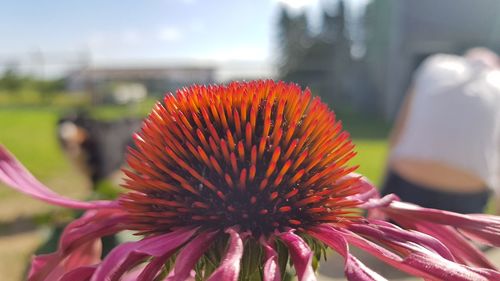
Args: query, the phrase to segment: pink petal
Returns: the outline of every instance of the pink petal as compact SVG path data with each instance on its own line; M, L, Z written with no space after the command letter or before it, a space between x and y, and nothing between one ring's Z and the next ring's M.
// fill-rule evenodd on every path
M196 281L196 271L191 269L190 274L184 281ZM169 277L170 277L174 275L173 271L170 271L170 272L167 276L166 278L162 279L162 281L167 281Z
M405 264L417 269L428 272L437 280L469 281L485 281L500 280L500 273L491 269L473 268L463 265L451 262L447 260L422 253L414 253L405 258Z
M125 212L119 209L99 209L87 211L83 216L69 224L65 229L59 242L59 246L56 252L51 254L38 256L33 260L28 279L29 281L55 280L67 272L79 267L95 264L100 260L101 251L100 246L100 237L113 234L124 229L124 225L120 223L125 221Z
M481 214L468 214L470 215L459 214L447 211L425 208L415 205L407 203L394 201L388 206L382 209L386 214L395 220L402 219L407 220L408 222L418 226L419 222L426 222L452 226L458 229L462 233L471 239L488 245L500 247L500 217Z
M135 267L138 265L148 257L146 254L134 252L140 242L131 242L123 243L113 249L98 266L91 280L92 281L105 280L110 281L115 280L119 280L127 271L136 272Z
M177 248L178 248L192 237L196 230L197 229L180 229L162 235L152 236L136 242L130 242L122 244L111 251L97 269L91 280L93 281L110 280L119 280L120 278L126 271L131 269L146 258L149 257L159 257L173 254Z
M367 198L367 199L364 203L359 205L358 207L364 209L374 209L382 207L386 207L394 201L399 201L399 197L398 197L394 194L389 194L381 198Z
M500 273L494 270L478 268L473 268L448 260L440 255L441 250L437 247L432 242L423 240L417 236L411 238L412 233L394 226L391 230L388 223L381 225L365 224L363 225L349 226L349 230L346 229L338 230L344 233L344 237L351 243L373 254L377 257L399 269L414 275L433 280L500 280ZM385 246L383 248L370 241L376 241ZM349 233L351 230L367 238L363 238L353 233ZM487 279L491 277L496 277L493 279Z
M408 228L415 229L430 235L435 236L441 241L446 242L446 245L452 253L454 258L463 263L468 262L482 267L491 268L495 268L480 251L468 242L463 235L475 241L489 245L500 246L500 218L493 216L481 214L474 214L464 215L451 212L421 207L416 205L402 202L394 195L388 195L380 199L376 194L374 198L364 197L368 201L358 206L365 209L370 209L370 217L385 218L389 218ZM375 194L367 183L365 195L369 194L371 195ZM374 190L374 186L370 187Z
M116 202L112 201L95 201L83 202L64 197L54 192L42 184L4 147L0 144L0 182L2 182L16 190L31 196L37 199L56 205L70 208L83 209L108 208L116 207Z
M356 233L361 233L365 234L369 233L371 237L375 237L380 240L402 241L407 242L412 242L428 249L449 260L454 261L454 258L449 249L440 241L433 237L426 234L415 231L402 229L387 222L374 220L370 220L370 224L352 224L348 226L348 229Z
M133 268L133 269L123 274L119 280L122 281L137 281L140 274L144 269L145 267L144 265L140 265ZM68 278L67 280L58 280L61 281L73 281L73 280ZM88 279L85 279L85 281L90 281L91 277L92 279L92 274ZM94 268L93 273L97 267L97 266L98 265L92 267ZM152 280L154 279L150 279L148 280Z
M260 242L263 246L265 254L266 262L265 260L263 271L263 281L281 281L281 275L278 263L278 254L271 244L263 239L261 239Z
M376 244L375 243L347 230L338 230L342 232L344 237L349 244L352 244L361 249L362 249L390 265L409 274L426 278L431 278L431 276L426 273L406 265L403 263L403 259L400 255L393 252L383 247Z
M301 237L295 234L291 231L280 233L277 236L287 245L292 261L296 270L299 281L312 281L317 279L311 265L312 259L312 252L308 245Z
M345 275L348 280L370 281L371 280L387 280L381 276L377 273L368 268L360 261L349 253L348 245L342 233L336 230L330 226L320 226L314 228L308 233L312 236L321 241L329 246L337 252L344 257L345 265L344 269Z
M217 281L221 280L228 281L234 281L238 280L240 269L240 264L242 257L244 249L243 243L243 239L237 231L232 228L229 228L225 231L230 235L229 242L229 247L221 263L218 268L214 271L207 281Z
M198 235L183 248L179 254L176 259L175 266L173 270L173 274L167 278L167 281L183 281L187 279L190 275L191 271L194 267L196 263L210 246L212 243L218 231L213 232L205 232Z
M79 246L64 258L61 258L60 253L54 253L40 256L36 258L36 265L32 264L32 270L29 275L28 279L29 281L42 280L57 280L68 273L76 269L90 265L96 264L100 261L101 251L101 241L96 239L97 240L90 241Z
M143 265L139 266L138 266L127 272L118 280L123 281L137 281L139 277L139 276L144 270L145 266L141 266ZM148 280L153 280L152 278Z
M356 200L361 203L357 206L360 208L369 210L368 215L369 218L384 219L386 218L383 212L381 212L378 208L387 206L393 201L399 201L399 199L396 195L392 194L387 195L381 198L379 193L376 187L367 178L356 173L351 173L344 177L345 181L346 180L354 178L359 178L358 184L355 186L359 190L358 194L346 197L349 200Z
M154 279L158 274L164 266L166 261L172 256L173 252L174 251L170 251L166 253L166 254L159 257L155 257L151 259L143 269L139 270L137 275L135 279L132 280L136 281L147 281L154 280Z
M406 227L414 228L421 232L431 235L441 241L446 241L446 246L452 253L456 260L464 264L468 263L485 268L495 269L495 266L486 258L484 254L473 245L458 232L453 228L449 226L422 222L419 222L417 226L406 224L406 220L398 220L397 223Z
M345 176L341 179L341 182L346 180L350 180L356 178L358 178L358 184L356 184L356 187L358 191L356 195L349 196L350 201L351 200L359 200L363 202L369 201L368 200L368 199L373 198L378 198L380 197L379 193L374 185L365 177L360 174L356 173L353 172Z
M95 265L93 266L84 266L73 269L75 270L70 271L63 276L57 281L89 281L92 276L92 275L95 271L96 267Z

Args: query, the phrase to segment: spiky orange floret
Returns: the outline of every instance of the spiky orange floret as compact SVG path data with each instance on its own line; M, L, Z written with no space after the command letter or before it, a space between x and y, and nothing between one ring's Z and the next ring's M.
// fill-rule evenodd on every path
M289 227L302 228L319 223L345 221L353 213L350 209L358 203L345 198L356 193L355 180L339 181L356 168L346 166L347 161L355 155L351 141L332 111L318 98L312 98L309 90L302 91L297 85L270 81L235 82L225 86L193 86L165 96L163 103L157 103L144 123L141 131L135 135L135 149L129 149L128 160L131 170L125 171L128 177L124 186L132 190L121 198L121 203L130 213L134 228L142 233L163 232L182 226L197 226L222 229L229 226L239 225L243 230L249 230L255 235L266 234Z

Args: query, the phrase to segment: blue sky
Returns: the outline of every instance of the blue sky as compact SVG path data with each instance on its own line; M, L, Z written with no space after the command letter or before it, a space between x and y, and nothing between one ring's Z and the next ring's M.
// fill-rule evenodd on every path
M19 56L27 56L35 51L48 54L88 52L94 62L106 61L155 60L159 59L229 61L237 60L250 61L270 61L274 50L278 5L285 3L292 11L307 7L312 17L321 3L333 6L336 0L249 0L245 1L225 0L94 0L78 1L0 0L0 59ZM348 0L356 7L360 6L368 0Z

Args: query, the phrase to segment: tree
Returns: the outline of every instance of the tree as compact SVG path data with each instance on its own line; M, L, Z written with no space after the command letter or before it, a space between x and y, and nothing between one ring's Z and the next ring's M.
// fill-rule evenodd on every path
M308 24L307 19L304 13L302 13L297 16L291 17L285 7L282 6L280 12L278 33L279 67L280 78L284 80L290 80L293 73L299 68L303 57L307 50L307 49L311 42L311 37L308 30Z
M23 82L23 78L18 75L14 69L10 68L8 68L0 79L0 89L4 90L10 93L12 93L18 91L22 86Z

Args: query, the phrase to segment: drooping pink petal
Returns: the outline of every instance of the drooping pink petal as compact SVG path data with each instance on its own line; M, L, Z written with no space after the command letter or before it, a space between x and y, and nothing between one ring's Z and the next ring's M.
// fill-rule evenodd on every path
M396 226L384 221L370 220L370 224L358 224L354 223L349 225L348 229L356 233L370 233L371 237L375 237L381 240L412 242L427 248L432 251L449 260L454 261L454 257L448 248L439 240L426 234L415 231L402 229Z
M127 271L131 270L135 271L135 267L143 261L148 258L147 254L134 252L137 247L139 242L127 242L121 244L113 249L98 266L91 280L91 281L104 280L110 281L115 280L119 280Z
M82 266L74 269L68 272L61 277L58 281L89 281L97 266L95 265L93 266Z
M439 225L448 225L457 228L461 234L477 242L496 247L500 246L500 217L483 214L469 214L465 215L447 211L421 207L416 205L399 201L398 197L392 194L380 198L376 192L375 187L368 182L364 186L365 192L355 198L366 202L357 206L369 210L369 217L374 218L389 218L402 224L411 224L418 229L420 223L431 223ZM480 263L482 258L476 255L475 261ZM483 265L489 262L483 263Z
M40 280L44 280L47 275L54 271L60 272L61 275L65 273L58 268L57 269L58 264L62 259L57 252L56 253L46 254L37 256L32 260L30 270L28 274L28 280L31 281ZM48 269L45 269L46 266L52 267Z
M82 264L86 265L93 264L100 262L100 255L102 252L102 243L99 238L94 240L80 246L81 250L75 251L66 258L65 263L66 268L79 268Z
M485 281L500 280L500 273L491 269L475 268L470 267L449 261L440 257L433 257L432 254L428 255L424 253L414 253L405 258L404 263L414 268L431 273L435 280L471 281Z
M165 264L166 261L172 256L173 252L174 251L170 251L165 254L159 257L155 257L148 261L146 265L140 270L139 270L137 275L135 279L132 280L134 281L145 281L154 280L155 278L159 273Z
M2 182L14 189L28 195L51 204L70 208L83 209L108 208L116 207L117 203L114 201L94 201L84 202L64 197L54 192L40 182L4 147L0 144L0 182Z
M321 241L329 246L337 252L344 258L345 264L344 270L346 278L351 281L357 280L362 281L382 280L386 280L386 279L367 267L360 261L349 253L348 245L342 233L336 230L330 226L319 226L312 229L308 233L312 236Z
M100 238L104 236L113 234L124 229L123 223L126 219L125 212L119 209L99 209L88 211L81 217L69 224L65 229L60 239L58 250L53 253L39 256L33 259L31 268L28 277L28 281L43 281L55 280L69 271L82 266L92 265L100 260L101 251L100 244Z
M145 266L141 265L135 267L131 270L125 273L120 279L120 281L138 281L138 279L141 273L144 272ZM154 280L152 278L148 280Z
M367 199L364 203L359 205L358 207L363 209L372 210L378 208L387 206L393 202L394 201L399 201L399 197L394 194L389 194L385 196L380 198L365 198Z
M183 281L187 279L190 275L191 271L194 267L196 263L210 246L214 240L215 236L218 232L214 231L212 232L204 232L198 235L183 248L180 252L176 259L175 265L173 270L173 274L167 278L167 281Z
M197 229L179 229L165 234L149 237L136 242L128 242L120 245L112 250L100 264L92 278L91 281L111 280L119 280L120 278L126 271L131 269L146 258L149 257L159 257L173 254L177 248L181 246L192 237L196 230Z
M487 268L495 269L495 266L474 246L466 239L463 236L484 244L496 246L500 246L500 220L498 217L482 214L470 214L466 215L440 210L425 208L415 205L399 201L397 197L389 195L379 199L375 198L370 199L369 202L360 205L360 207L385 213L376 217L378 218L389 218L408 228L417 230L437 238L441 241L446 242L447 247L452 252L455 259L464 264L468 262L475 265Z
M392 201L399 201L399 199L396 195L392 194L387 195L381 198L379 193L376 187L367 178L356 173L350 173L342 179L347 180L354 178L358 178L358 183L355 185L358 190L358 194L346 197L349 200L356 200L361 203L356 207L368 210L368 217L375 219L385 219L386 215L377 208L388 206Z
M371 254L377 258L398 269L413 275L431 279L432 277L428 274L404 264L403 259L400 255L389 250L379 245L356 234L346 230L340 229L336 229L342 232L344 237L348 243L354 245L359 248Z
M312 259L312 251L304 240L299 236L290 231L286 232L280 233L277 236L285 243L289 251L291 259L293 263L296 270L299 281L315 281L316 277L311 265Z
M417 226L419 222L433 223L452 226L456 228L467 237L478 242L493 246L500 247L500 217L481 214L471 214L465 215L447 211L425 208L415 205L403 202L393 201L386 207L381 209L394 220L403 219Z
M260 241L264 249L265 255L265 261L263 269L263 281L281 281L281 274L278 263L278 254L271 244L262 238Z
M193 268L193 270L191 270L189 276L183 281L196 281L196 272ZM174 275L173 271L169 271L171 272L167 275L168 276L160 281L167 281L168 278Z
M240 234L234 228L229 228L225 231L230 235L229 242L229 246L225 255L219 266L212 274L207 281L217 281L221 280L230 281L237 281L240 271L240 263L243 255L244 247L243 243L243 239Z
M30 281L47 280L58 280L68 272L72 271L79 268L98 263L100 261L101 251L101 245L100 240L96 239L97 240L90 241L79 246L69 253L66 257L62 258L61 257L60 253L55 253L38 256L32 265L32 270L29 275L28 280Z
M449 226L423 222L419 222L418 225L414 225L404 220L397 220L396 222L404 227L411 228L430 235L441 241L445 241L447 247L452 253L456 260L461 263L474 265L485 268L496 269L496 268L485 256L480 250L473 245L458 232L453 228Z
M365 202L372 198L379 198L380 196L375 186L365 177L360 174L353 172L352 172L342 178L340 181L341 182L354 179L357 179L357 183L356 185L357 191L358 191L356 195L349 196L349 199L354 200L358 200L364 202Z
M413 275L422 277L431 280L500 280L500 272L489 269L484 269L472 268L467 266L447 259L440 255L443 252L437 248L431 242L422 240L418 237L411 238L412 232L408 232L395 226L391 230L388 223L382 226L378 225L353 226L349 226L349 229L340 229L347 241L365 250L380 259L397 268ZM383 248L371 241L376 241L384 246ZM495 279L488 279L494 275Z
M144 263L140 265L135 267L131 270L128 271L121 276L120 281L137 281L138 279L138 277L143 271L145 267ZM89 278L84 281L89 281L92 277L91 275ZM66 279L68 280L64 280L65 281L74 281L71 279ZM97 266L98 265L94 266L94 272L97 267ZM154 279L150 279L148 280L152 280ZM60 280L60 281L64 281L62 280Z

